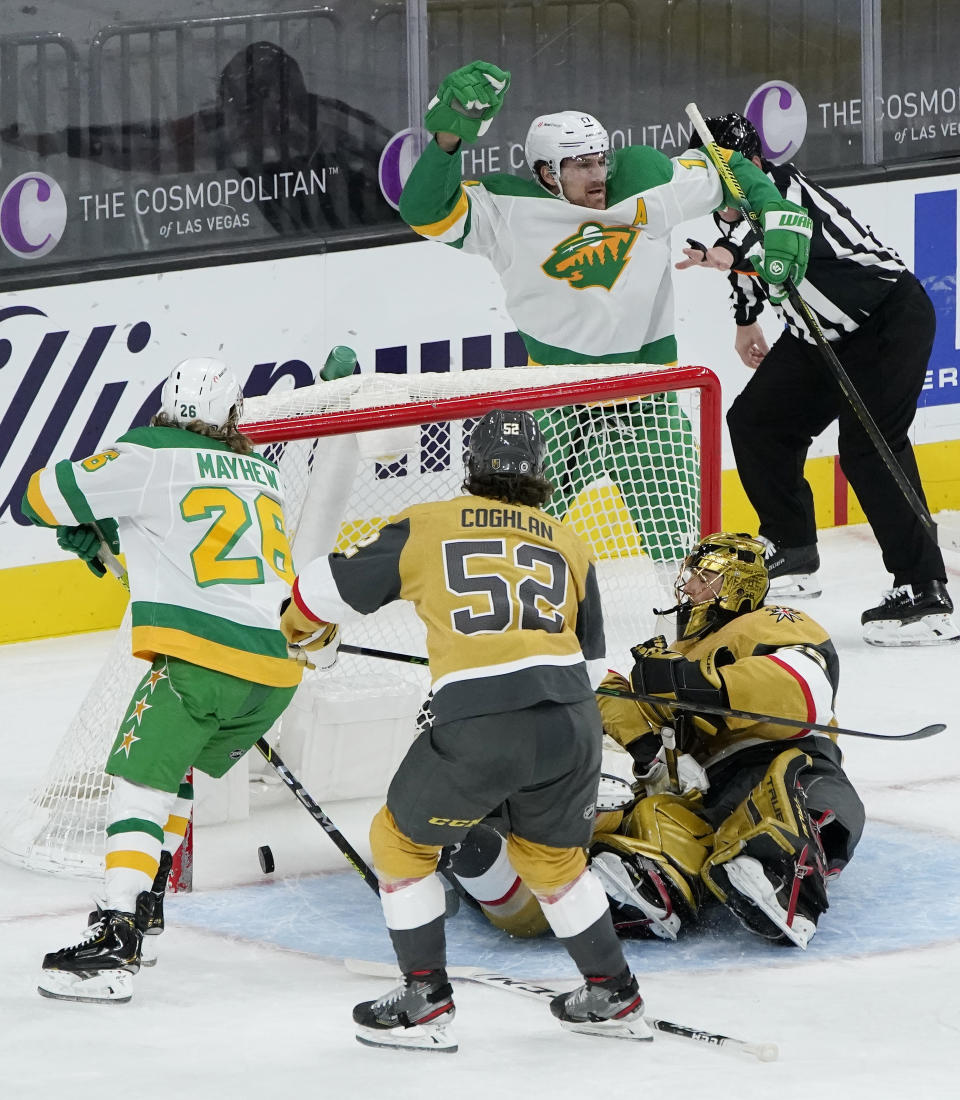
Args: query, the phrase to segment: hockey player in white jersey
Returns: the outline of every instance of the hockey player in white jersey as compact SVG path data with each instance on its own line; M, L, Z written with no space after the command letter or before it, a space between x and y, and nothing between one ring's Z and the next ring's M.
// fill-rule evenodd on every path
M243 392L231 371L216 359L196 358L179 363L164 383L160 413L145 427L133 429L100 453L74 462L64 460L33 474L23 500L23 513L37 525L56 528L60 546L77 554L100 576L105 570L97 555L104 534L114 553L125 550L130 585L133 653L151 664L133 696L104 768L114 778L108 814L104 897L79 944L45 955L38 991L45 996L82 1001L128 1001L141 960L143 933L162 929L162 898L171 860L187 831L193 792L185 778L191 766L220 777L267 731L292 698L302 671L290 658L279 625L279 607L295 577L284 522L284 490L275 464L253 453L252 442L238 430Z
M501 280L509 313L523 340L531 363L543 364L641 363L674 364L677 360L670 249L672 227L731 202L713 165L699 148L671 158L646 145L612 150L605 127L585 110L565 110L535 118L526 137L525 153L532 179L497 173L466 181L461 178L460 144L482 136L501 107L511 76L491 63L477 61L446 77L425 114L424 127L435 135L415 165L405 185L399 207L402 217L424 237L489 259ZM618 420L602 410L593 410L590 438L600 440L598 455L562 444L549 415L539 417L550 446L546 474L556 488L547 510L561 517L589 482L606 473L618 487L651 559L679 560L691 547L678 544L679 532L690 526L680 518L689 506L675 486L698 483L698 459L691 429L675 401L656 414L640 404ZM762 210L767 230L760 275L772 284L804 276L811 224L803 209L783 200L773 184L750 162L734 152L729 164L755 209ZM657 455L630 468L623 453L637 454L636 438L656 433ZM664 487L655 496L644 488L656 481Z

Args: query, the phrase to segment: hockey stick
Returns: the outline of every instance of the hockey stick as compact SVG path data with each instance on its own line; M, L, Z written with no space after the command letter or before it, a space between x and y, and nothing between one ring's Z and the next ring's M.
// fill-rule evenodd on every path
M598 694L644 702L675 711L683 711L698 714L737 718L761 723L781 725L789 728L886 741L904 741L925 739L945 731L946 725L942 723L935 723L904 734L884 734L857 730L748 711L677 700L670 700L601 686L594 690ZM429 665L426 658L363 647L341 644L339 650L343 652L420 665Z
M128 574L119 560L112 552L102 531L95 520L91 525L100 540L100 546L97 556L102 563L128 592L130 590Z
M936 526L927 508L914 487L908 480L860 395L822 330L813 312L801 296L795 283L789 278L784 281L790 303L801 317L805 326L825 358L840 388L910 506L920 520L929 536L936 544ZM696 104L689 102L685 110L719 175L737 201L737 207L747 219L762 242L764 233L758 213L752 209L742 188L723 156Z
M780 1052L777 1044L771 1042L753 1043L693 1028L644 1015L644 1021L655 1030L675 1037L692 1040L701 1044L734 1050L766 1062L776 1061ZM450 966L446 968L448 978L467 980L541 1000L549 1000L566 991L551 986L514 978L478 967L468 966ZM345 967L350 972L363 975L397 978L400 973L394 965L349 958L344 960Z
M379 897L379 884L376 876L366 862L349 843L329 817L304 788L298 779L292 774L278 754L262 736L254 745L264 758L274 769L285 784L313 818L318 822L347 861L373 891Z

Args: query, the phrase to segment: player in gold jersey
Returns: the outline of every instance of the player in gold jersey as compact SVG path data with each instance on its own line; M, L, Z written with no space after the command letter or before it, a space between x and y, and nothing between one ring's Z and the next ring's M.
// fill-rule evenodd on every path
M455 1011L445 968L444 888L436 873L439 853L504 803L509 814L508 856L586 980L581 988L555 998L551 1010L568 1029L642 1040L653 1036L643 1019L643 1003L615 932L603 887L587 868L585 849L590 839L600 772L602 724L593 689L604 673L604 633L595 569L588 546L571 530L541 510L553 487L543 477L545 441L529 412L487 412L470 434L464 497L409 507L363 544L315 560L301 569L282 622L291 643L306 643L324 622L346 623L397 599L409 599L425 624L432 682L431 720L403 759L371 828L371 847L386 921L404 979L402 987L353 1009L358 1040L369 1045L453 1051L458 1048L449 1028Z
M672 939L715 898L729 907L749 930L767 938L806 947L827 904L826 885L850 861L863 829L864 808L842 767L835 737L801 728L702 714L678 723L681 712L625 698L599 697L605 731L631 754L638 783L639 802L620 811L598 814L591 846L592 867L607 889L618 933ZM745 535L722 533L704 539L687 559L677 582L677 641L671 646L661 637L633 648L634 666L629 679L612 672L602 681L605 687L689 703L756 712L830 725L838 676L838 658L827 632L807 615L787 607L763 606L768 587L763 544ZM516 935L538 934L544 927L528 906L497 834L485 824L475 828L449 860L450 870L495 923ZM660 730L674 730L680 752L675 783L669 777Z

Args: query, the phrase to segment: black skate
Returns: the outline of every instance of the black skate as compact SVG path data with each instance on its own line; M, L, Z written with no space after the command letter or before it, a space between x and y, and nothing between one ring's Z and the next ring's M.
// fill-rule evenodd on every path
M141 954L141 965L147 968L157 963L157 938L164 930L164 897L173 857L169 851L163 850L161 855L157 874L150 890L142 892L137 898L136 921L144 936Z
M823 588L816 576L820 563L816 544L799 547L776 547L769 539L759 538L766 545L765 560L770 586L768 601L786 598L799 599L820 597Z
M132 975L139 971L142 935L132 914L111 910L98 910L96 920L88 926L83 939L79 944L45 955L38 990L41 995L57 999L102 1002L111 1001L128 1002L132 995Z
M881 603L863 613L861 619L865 641L870 645L897 647L947 644L960 640L960 630L952 617L953 605L945 587L939 580L932 580L916 586L906 585L897 587L885 593Z
M445 970L429 970L404 975L404 983L377 1000L359 1003L353 1010L353 1020L357 1026L356 1037L363 1045L454 1053L459 1047L450 1029L455 1013L451 989Z
M637 1040L653 1040L653 1033L642 1017L644 1004L634 976L625 968L622 973L612 978L587 978L584 984L571 992L558 995L551 1002L551 1011L565 1029L582 1033Z

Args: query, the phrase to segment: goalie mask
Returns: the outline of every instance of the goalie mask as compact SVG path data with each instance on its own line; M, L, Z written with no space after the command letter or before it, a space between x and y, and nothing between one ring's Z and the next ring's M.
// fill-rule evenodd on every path
M769 588L763 543L745 534L720 532L709 536L700 542L685 560L675 584L677 599L677 640L700 638L718 629L733 619L761 607ZM709 598L695 601L685 589L695 575L711 593Z
M756 128L748 119L738 113L732 112L727 114L706 119L706 124L716 143L722 147L741 153L745 158L762 157L762 143Z
M509 410L490 410L478 421L471 432L466 460L467 477L490 475L518 475L531 478L543 478L546 452L546 440L530 412Z
M613 156L607 132L596 118L583 112L568 110L537 117L531 124L526 139L524 149L527 162L538 183L549 191L536 167L539 163L546 163L560 188L560 197L566 201L561 180L561 165L565 159L595 156L601 157L606 167L606 178L609 179L613 171Z
M230 369L221 361L210 358L192 358L183 361L173 369L163 386L161 394L161 413L172 422L184 427L193 421L199 421L213 428L222 428L233 415L238 421L242 412L243 397L240 384Z

